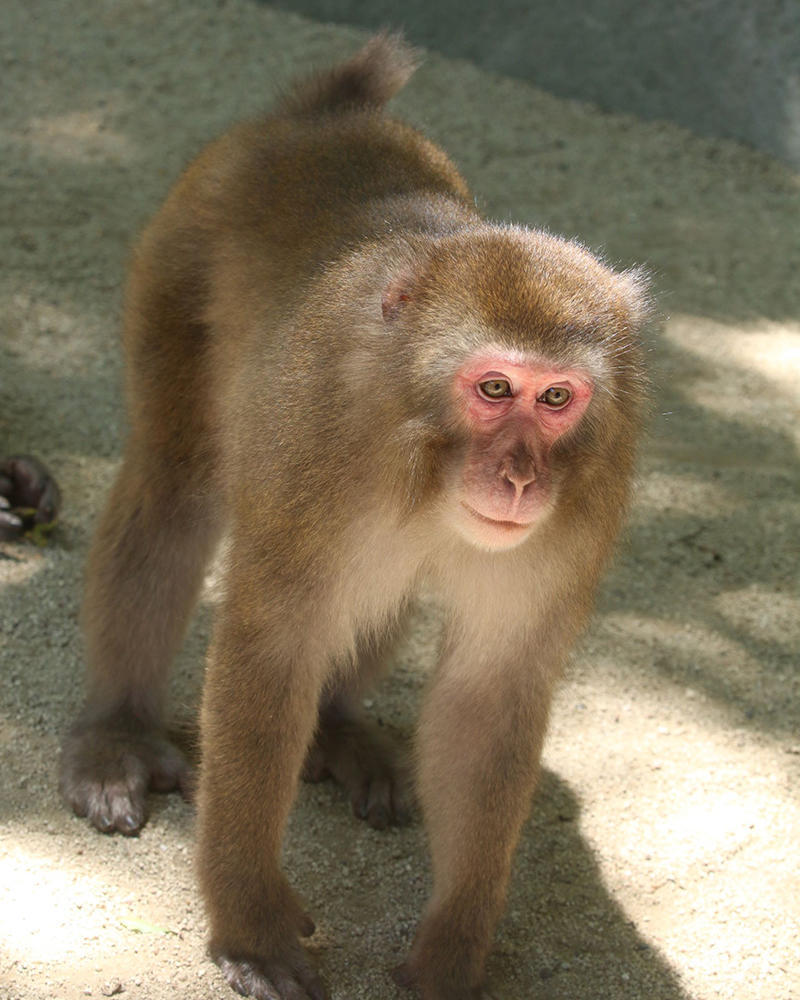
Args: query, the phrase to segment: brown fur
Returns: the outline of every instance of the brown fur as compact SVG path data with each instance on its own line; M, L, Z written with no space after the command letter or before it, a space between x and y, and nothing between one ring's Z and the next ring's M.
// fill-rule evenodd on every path
M299 776L332 773L348 788L355 809L378 827L405 811L391 772L391 751L371 738L355 708L360 671L422 577L438 587L448 617L442 657L421 718L417 751L419 793L431 842L435 889L400 980L418 985L425 1000L472 1000L480 995L484 963L504 899L511 859L535 782L553 685L587 615L627 500L644 386L636 333L646 309L639 276L615 273L578 245L536 231L485 224L473 210L465 183L444 153L413 130L384 116L381 106L413 70L413 57L398 39L381 36L343 66L299 85L270 116L233 128L190 165L140 240L132 265L124 316L131 437L90 557L84 616L89 664L88 704L64 744L61 789L74 808L101 829L133 833L143 824L147 788L188 787L188 768L164 735L163 698L168 665L183 632L214 544L225 524L232 536L224 604L216 623L202 713L203 751L199 798L199 873L211 923L211 951L233 988L257 997L318 998L326 995L296 938L311 928L278 866L279 849ZM548 460L555 502L527 540L507 551L485 552L449 529L445 507L471 437L455 411L451 386L463 359L486 346L589 372L596 391L580 424L556 443Z

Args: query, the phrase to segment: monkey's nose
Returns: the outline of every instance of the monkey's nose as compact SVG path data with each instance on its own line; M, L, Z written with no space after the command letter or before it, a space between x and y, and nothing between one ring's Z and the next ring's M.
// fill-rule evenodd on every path
M536 471L534 463L530 461L522 463L515 461L507 463L502 472L502 477L509 485L513 491L515 503L519 503L524 496L526 488L536 481Z

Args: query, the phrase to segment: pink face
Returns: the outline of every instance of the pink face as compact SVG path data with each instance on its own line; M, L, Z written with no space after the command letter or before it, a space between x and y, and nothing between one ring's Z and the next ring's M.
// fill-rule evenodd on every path
M457 411L468 428L470 440L457 491L456 527L465 538L485 549L509 549L524 540L548 507L552 494L549 455L553 444L580 421L590 401L593 389L587 372L561 368L500 352L483 354L467 362L457 373L454 383Z

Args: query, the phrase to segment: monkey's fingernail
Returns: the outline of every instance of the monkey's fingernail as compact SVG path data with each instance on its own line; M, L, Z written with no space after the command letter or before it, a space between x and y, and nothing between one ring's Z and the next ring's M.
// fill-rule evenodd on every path
M126 835L132 835L138 832L141 825L141 820L136 816L131 813L127 813L117 821L117 827L120 832Z
M107 833L113 832L114 828L114 824L110 817L106 816L94 816L93 821L94 825L100 832Z

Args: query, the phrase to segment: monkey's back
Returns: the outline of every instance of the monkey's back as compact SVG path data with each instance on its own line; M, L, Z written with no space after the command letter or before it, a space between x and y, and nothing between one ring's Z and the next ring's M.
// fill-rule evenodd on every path
M208 470L221 466L223 453L235 455L238 432L229 430L252 405L247 369L257 357L264 372L282 366L288 331L301 308L317 300L320 310L335 310L346 290L315 294L315 286L340 261L360 247L420 232L435 237L476 219L466 184L445 153L413 128L383 115L381 108L350 108L318 114L279 112L237 125L205 148L185 170L134 248L127 287L124 336L127 358L127 384L131 423L158 439L175 461L186 461L183 441L205 442Z
M371 109L307 119L273 115L238 125L202 153L179 181L165 207L173 227L175 214L197 220L200 240L217 256L239 249L251 263L259 260L269 271L270 286L287 292L298 291L297 275L314 275L319 269L360 244L402 227L402 222L382 209L387 202L403 198L422 202L443 197L461 206L469 205L468 187L444 152L412 128Z

